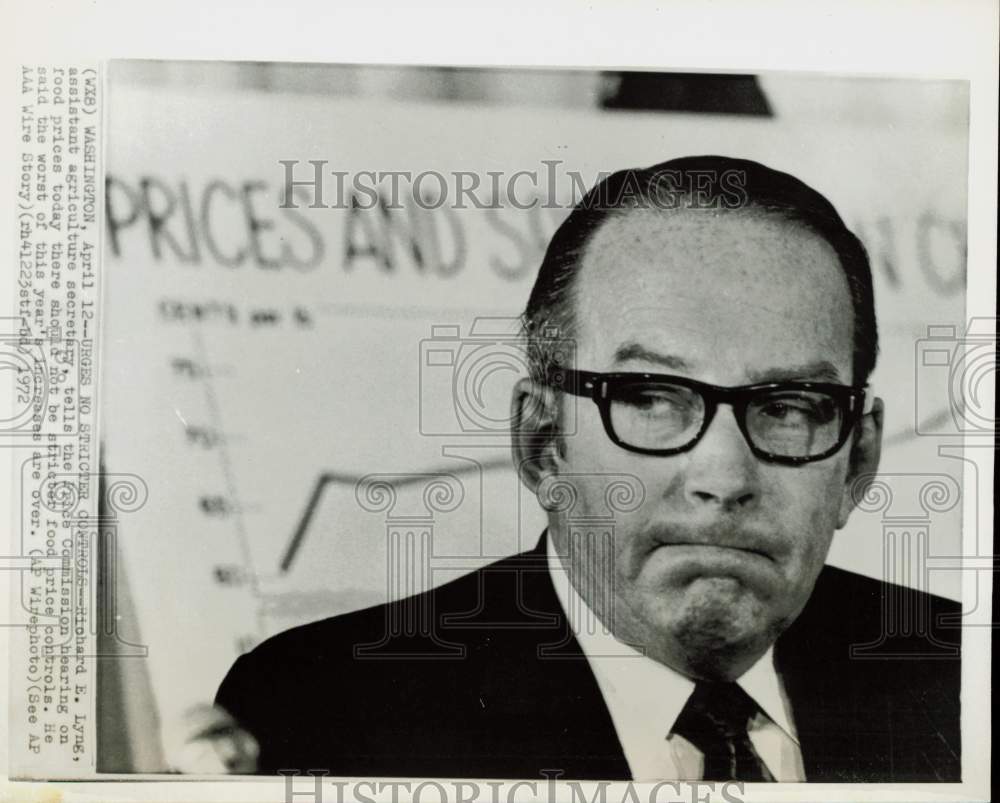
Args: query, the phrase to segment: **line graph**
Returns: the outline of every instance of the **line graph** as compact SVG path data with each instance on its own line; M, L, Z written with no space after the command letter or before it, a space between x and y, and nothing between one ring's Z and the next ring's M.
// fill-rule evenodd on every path
M333 472L325 472L318 476L313 486L297 524L279 562L279 568L282 573L288 573L309 532L317 509L328 486L336 484L357 487L369 474L352 474ZM423 480L429 475L459 475L475 473L483 469L504 467L508 465L507 461L495 459L478 464L448 465L419 471L406 475L401 475L398 481L399 485L414 484Z

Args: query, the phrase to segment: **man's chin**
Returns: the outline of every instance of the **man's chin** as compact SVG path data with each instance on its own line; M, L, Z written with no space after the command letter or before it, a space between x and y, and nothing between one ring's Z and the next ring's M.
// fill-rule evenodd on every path
M729 679L741 673L767 649L780 632L767 606L748 586L735 577L699 577L671 596L669 600L659 599L656 614L659 630L667 636L674 662L683 663L686 673L713 679Z

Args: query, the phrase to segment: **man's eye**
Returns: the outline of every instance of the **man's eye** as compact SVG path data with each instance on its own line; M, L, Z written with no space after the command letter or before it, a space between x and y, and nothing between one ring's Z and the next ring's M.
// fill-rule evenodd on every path
M669 414L686 410L691 406L690 401L680 394L670 391L646 390L629 393L623 400L631 406L643 412L654 414Z
M780 423L791 426L804 425L812 425L828 422L835 415L831 405L807 399L782 399L769 401L761 406L760 413L768 418Z
M772 402L763 408L762 412L766 415L771 418L782 420L792 418L805 416L808 412L799 405L794 405L787 402Z
M638 394L632 398L631 403L635 406L644 409L650 409L663 406L670 404L670 399L660 394L646 392Z

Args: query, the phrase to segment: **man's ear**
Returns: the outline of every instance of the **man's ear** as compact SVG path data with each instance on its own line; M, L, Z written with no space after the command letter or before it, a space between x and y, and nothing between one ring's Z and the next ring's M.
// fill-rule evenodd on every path
M553 389L527 378L522 378L515 385L512 397L511 418L513 460L520 477L527 488L537 495L539 484L547 477L557 472L560 463L559 424L559 396Z
M858 500L862 499L877 471L880 460L884 418L884 405L882 399L875 397L871 411L863 416L859 425L859 431L854 437L851 451L849 468L842 495L837 528L842 528L846 525L849 515L856 505Z

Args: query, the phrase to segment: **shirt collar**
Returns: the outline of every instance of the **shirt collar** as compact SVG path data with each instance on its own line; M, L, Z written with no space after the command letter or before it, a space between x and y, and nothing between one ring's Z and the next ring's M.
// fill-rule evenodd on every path
M672 726L694 688L693 680L616 639L575 589L553 543L549 533L546 538L548 570L558 598L568 622L604 693L613 694L635 711L642 711L646 720L652 723L667 723ZM797 738L782 685L774 665L772 646L736 681L753 699L766 715L798 744ZM651 689L657 690L656 694L649 694Z

